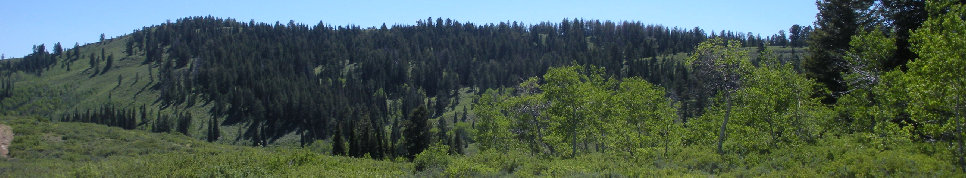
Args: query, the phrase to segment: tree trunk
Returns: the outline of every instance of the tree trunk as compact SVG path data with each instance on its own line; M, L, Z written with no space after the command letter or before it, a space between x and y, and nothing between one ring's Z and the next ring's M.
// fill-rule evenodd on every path
M774 123L775 117L779 117L772 114L770 115L768 119L769 128L769 132L771 139L770 143L769 144L769 149L777 147L776 146L777 138L775 132L775 128Z
M572 129L572 152L571 157L575 157L576 156L577 144L577 132L576 125L575 123ZM576 110L574 116L576 119Z
M878 119L882 119L886 122L889 122L886 118L884 111L883 112L884 108L882 105L882 102L878 101L874 96L872 99L872 100L875 104L875 106L879 108L878 111L878 115L872 118L873 122L873 123L872 127L875 134L876 130L874 129L879 122Z
M669 140L670 134L670 128L673 124L673 119L671 122L667 124L665 129L664 132L664 153L662 154L665 159L667 158L667 153L669 148L670 138Z
M802 102L800 97L796 96L797 106L795 114L795 120L794 124L796 125L797 135L798 133L799 138L806 138L809 143L812 139L810 135L806 135L802 127L802 118L801 109L802 111L801 104Z
M731 104L730 94L726 92L725 94L726 106L726 111L720 130L717 145L717 152L720 154L724 154L722 146L726 136L726 126L728 122L730 116L731 108Z
M637 139L640 139L644 138L643 133L642 134L643 130L641 127L641 123L637 123L634 125L637 125L637 131L638 135ZM637 147L644 147L643 142L638 141Z
M572 142L572 152L571 157L575 157L576 156L577 144L577 139L576 130L573 131Z
M961 99L958 95L957 98L956 96L957 103L955 103L954 110L956 114L956 119L957 123L956 134L958 138L958 142L959 162L960 166L963 171L966 172L966 159L964 159L964 146L963 130L963 118L961 114L960 107L961 103L962 105Z
M962 117L958 116L960 114L957 114L957 121L958 121L957 126L957 133L956 133L959 138L958 140L959 162L961 168L965 173L966 171L966 159L964 159L964 148L964 139L962 135L963 130L962 126L963 120L962 122Z
M606 138L606 134L602 133L601 133L600 137L596 139L595 138L596 142L595 148L596 148L598 152L605 152L607 148L606 145L604 145L603 139Z
M545 142L543 138L544 137L542 133L542 126L539 121L539 118L538 120L535 125L536 125L537 135L537 141L539 142L539 146L546 147L550 153L550 155L556 155L554 149L547 144Z

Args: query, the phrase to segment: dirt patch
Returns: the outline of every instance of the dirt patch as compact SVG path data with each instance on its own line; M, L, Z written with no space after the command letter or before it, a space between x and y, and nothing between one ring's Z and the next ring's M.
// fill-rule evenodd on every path
M9 152L8 148L12 142L14 134L12 129L11 127L6 125L0 124L0 157L7 158Z
M52 133L45 133L43 137L43 138L45 141L58 143L63 141L63 137L58 135L56 135Z

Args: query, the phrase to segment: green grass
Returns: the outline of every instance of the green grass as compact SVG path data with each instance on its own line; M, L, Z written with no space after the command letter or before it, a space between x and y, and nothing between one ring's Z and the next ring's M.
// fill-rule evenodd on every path
M0 116L0 123L14 127L15 139L10 148L10 159L0 161L0 177L104 177L165 177L169 176L182 177L253 177L269 176L276 177L287 177L295 175L317 175L326 177L337 176L393 177L412 173L409 163L331 156L314 152L308 149L279 147L273 148L257 148L205 142L179 134L153 133L137 130L126 130L94 124L58 122L51 122L39 117L22 117Z
M668 155L662 155L660 151L638 150L638 156L625 156L596 153L580 155L573 158L544 158L531 156L523 151L511 150L504 151L488 150L465 156L438 156L444 153L425 153L428 160L420 161L419 157L414 164L428 164L430 168L417 174L432 176L515 176L526 177L538 176L561 177L706 177L710 176L737 177L961 177L965 175L951 163L953 158L943 155L951 155L949 145L937 143L894 143L894 149L886 149L876 148L875 138L860 134L826 138L813 145L807 145L777 149L770 153L740 155L734 154L718 155L711 146L688 146L672 148Z
M678 176L687 177L719 175L729 177L755 176L776 177L810 177L817 176L840 177L864 176L889 177L954 177L964 175L949 163L954 160L941 155L951 155L951 146L942 143L884 142L868 135L831 136L812 145L782 148L770 153L743 155L719 155L708 146L687 146L674 148L665 156L659 151L640 149L637 156L610 155L601 153L584 154L573 158L554 158L535 156L519 150L487 150L466 155L446 155L444 146L434 147L418 156L415 162L379 160L333 156L306 148L277 147L259 148L205 142L179 134L153 133L137 130L126 130L94 124L58 122L52 122L40 117L22 117L0 116L0 123L14 127L15 139L10 148L10 159L0 160L0 177L265 177L295 177L310 176L333 177L385 177L502 176L599 177L608 176L655 177ZM416 172L417 165L423 168ZM876 147L883 144L892 146Z
M15 96L0 101L0 108L10 108L0 112L7 115L36 115L52 120L60 119L64 115L75 111L83 112L88 109L95 109L107 104L112 104L118 108L138 108L144 104L153 113L172 114L176 112L190 112L194 117L189 133L192 138L205 139L209 117L208 110L212 107L199 100L195 103L178 105L162 109L158 99L161 94L150 88L158 83L158 68L150 64L142 64L144 57L140 52L130 56L123 53L124 47L129 37L125 36L102 43L96 43L80 46L80 59L72 62L68 71L64 57L58 58L58 63L38 75L20 72L12 74L11 78L15 79ZM108 56L113 54L115 59L113 67L106 72L95 72L89 63L89 57L91 53L100 56L102 48ZM231 144L240 133L241 126L222 126L222 136L219 142ZM284 143L291 145L297 145L298 139L287 139ZM102 70L106 62L102 60L98 64ZM242 146L248 142L238 142ZM150 125L146 125L139 129L144 129Z

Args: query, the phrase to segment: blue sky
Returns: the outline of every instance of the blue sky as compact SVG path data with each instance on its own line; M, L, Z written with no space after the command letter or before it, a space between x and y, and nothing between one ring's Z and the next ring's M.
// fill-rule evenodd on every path
M545 21L558 22L565 18L575 18L620 21L640 21L646 24L661 24L666 26L687 28L700 27L708 31L730 30L740 32L750 32L764 36L773 34L794 24L810 25L814 21L817 11L813 0L653 0L628 1L614 0L574 1L567 0L559 1L540 0L520 1L499 0L479 1L427 1L423 0L405 1L364 0L330 1L251 1L247 0L227 1L178 0L166 1L132 1L110 0L91 2L76 1L22 0L5 0L0 3L0 50L7 58L20 57L29 53L33 44L48 44L48 49L56 42L60 42L66 47L72 47L75 42L83 44L97 41L101 32L110 37L124 35L136 29L188 16L203 16L228 17L240 20L273 23L277 21L287 23L290 19L300 23L315 25L320 21L335 25L355 24L363 27L399 24L412 24L421 19L440 17L479 24L515 21L533 24Z

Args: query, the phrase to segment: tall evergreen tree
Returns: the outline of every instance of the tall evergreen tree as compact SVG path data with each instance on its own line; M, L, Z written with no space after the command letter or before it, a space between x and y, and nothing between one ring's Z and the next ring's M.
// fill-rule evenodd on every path
M909 61L919 56L911 50L912 48L910 41L910 33L920 27L927 18L926 4L926 0L880 0L877 11L881 12L884 26L892 28L893 33L892 37L896 40L895 46L896 50L893 56L889 60L885 61L885 70L890 70L894 68L898 68L902 69ZM966 3L966 1L959 1L959 4Z
M456 154L464 154L464 149L466 145L463 138L465 135L465 131L461 128L457 128L454 133L454 134L453 142L451 148L453 149L453 153Z
M56 56L60 56L64 51L63 47L62 47L60 42L58 42L54 44L53 55Z
M336 130L332 140L332 147L333 147L332 151L332 155L339 155L341 156L346 154L345 142L343 138L343 131L340 126L339 129Z
M93 69L93 74L97 74L98 71L100 71L98 66L98 62L96 58L94 53L91 53L89 56L89 61L90 69Z
M220 131L217 119L215 117L211 117L209 120L208 127L207 141L210 142L212 142L217 141L220 136Z
M105 65L103 69L100 73L103 74L105 73L112 68L114 59L113 53L106 58Z
M467 115L468 111L465 105L463 106L463 110L460 120L462 122L466 122L467 119Z
M393 122L391 129L390 138L390 143L389 150L390 148L392 154L399 155L405 155L405 147L403 146L399 146L405 141L399 142L402 138L403 133L402 132L402 125L400 125L401 120L397 119Z
M824 103L834 103L838 94L847 90L846 85L841 82L843 79L841 73L845 71L843 54L849 47L850 38L859 31L858 30L871 23L870 19L871 15L870 9L874 2L873 0L822 0L817 2L819 12L815 24L815 29L810 35L808 40L809 46L809 56L804 59L801 65L806 70L806 75L825 85L833 93L830 95L825 95Z
M437 142L438 142L445 145L450 145L449 141L450 137L447 135L447 131L448 132L446 119L442 117L438 117L436 125L437 131Z
M192 120L191 114L188 112L182 112L184 113L178 115L179 117L178 119L176 131L182 133L182 134L190 136L190 127Z
M72 53L73 57L71 59L72 62L77 60L80 59L80 48L79 43L75 43L74 47L72 48L73 52Z
M405 142L407 150L408 156L412 160L415 156L415 155L420 153L429 146L430 139L427 127L427 123L429 115L428 111L424 105L420 105L409 114L409 118L406 123L405 132Z

